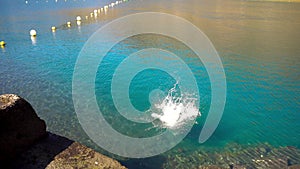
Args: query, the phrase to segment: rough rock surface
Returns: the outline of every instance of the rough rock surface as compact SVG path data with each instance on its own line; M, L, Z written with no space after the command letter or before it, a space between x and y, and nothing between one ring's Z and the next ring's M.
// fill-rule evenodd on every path
M7 94L3 95L0 95L0 161L1 163L5 162L9 159L11 159L26 149L40 139L46 135L46 125L44 121L39 118L32 107L27 101L20 97L16 95L12 94Z
M32 107L27 101L16 95L12 94L6 94L4 95L0 95L0 168L33 169L67 169L76 168L123 169L127 169L120 164L120 163L113 159L98 153L91 149L84 146L79 143L51 133L46 133L46 125L44 121L39 118Z
M79 143L57 135L49 133L47 137L40 141L18 157L10 168L35 169L71 169L75 168L78 169L92 168L103 169L127 169L117 161L113 159L98 153L91 149L84 146Z
M72 144L65 150L56 156L52 162L45 168L50 169L55 169L59 168L63 169L70 168L70 169L75 168L89 168L110 169L126 169L126 167L124 167L118 162L117 161L98 153L93 150L82 145L76 142Z

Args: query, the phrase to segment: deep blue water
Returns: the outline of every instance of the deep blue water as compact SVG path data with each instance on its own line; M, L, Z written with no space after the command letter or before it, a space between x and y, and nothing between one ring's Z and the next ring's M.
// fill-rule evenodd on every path
M75 18L74 13L62 12L32 11L23 15L9 15L5 18L0 18L0 40L5 40L7 44L5 48L0 48L0 93L15 93L27 99L32 105L40 117L46 121L49 131L66 136L93 147L95 146L81 128L76 117L72 100L72 79L74 67L79 53L82 47L91 35L99 28L109 21L130 13L145 11L162 11L180 16L190 21L198 27L208 36L215 46L222 60L226 74L227 86L227 100L222 120L213 136L204 144L198 144L198 137L208 112L211 98L210 83L207 73L203 65L191 50L176 40L166 37L155 35L142 35L134 37L120 43L109 52L98 70L95 84L97 100L110 123L121 132L139 137L153 134L144 132L149 126L141 126L130 129L131 123L123 121L114 107L110 93L111 78L116 67L129 54L144 48L157 47L171 51L181 57L189 66L195 75L201 97L200 104L201 117L197 118L198 122L181 145L191 151L197 148L212 147L221 149L226 143L254 144L267 142L275 146L283 146L288 145L300 148L300 77L300 3L293 3L255 2L234 0L226 1L164 1L150 0L148 1L131 1L112 10L105 20L94 21L89 24L82 23L81 27L73 26L69 29L59 29L53 34L50 29L52 25L60 26L70 19ZM176 81L166 73L158 70L148 70L138 74L132 82L130 89L130 98L133 105L140 110L146 110L150 105L148 97L151 90L158 88L166 92L173 86ZM33 28L39 32L34 44L30 38L28 31Z

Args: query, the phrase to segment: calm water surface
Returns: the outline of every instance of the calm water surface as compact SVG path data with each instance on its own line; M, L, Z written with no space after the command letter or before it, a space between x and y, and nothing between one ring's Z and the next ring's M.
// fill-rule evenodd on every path
M7 43L7 47L0 49L0 93L15 93L27 99L35 109L40 117L46 121L49 131L66 136L100 150L88 138L81 128L74 111L72 99L72 78L74 66L78 55L82 47L89 37L99 28L109 21L127 14L138 12L153 11L168 13L183 17L197 26L208 36L215 46L222 60L226 73L228 90L226 107L220 124L213 136L205 144L198 144L197 139L209 110L210 96L210 82L203 64L197 58L186 46L176 40L156 35L141 35L130 38L114 47L105 58L97 73L96 84L96 93L98 102L112 126L129 135L144 136L145 127L141 126L132 130L131 124L122 123L113 105L110 93L110 84L112 75L117 65L132 52L149 47L158 47L169 50L178 55L189 65L196 77L201 97L200 104L201 117L197 119L198 123L179 147L184 147L191 152L197 149L210 147L221 150L227 143L236 143L247 145L269 142L272 146L283 146L288 145L300 148L300 52L300 3L253 2L249 1L230 0L224 1L219 0L207 1L189 0L185 1L179 0L145 0L127 2L110 11L108 15L90 23L68 29L61 29L52 34L49 28L53 25L59 26L79 14L88 14L87 10L59 11L39 11L17 16L0 19L0 39L4 39ZM167 91L172 87L175 82L170 76L156 70L149 70L138 74L132 83L130 90L130 98L134 106L141 111L149 107L148 95L152 89L157 88ZM38 35L35 42L30 39L28 32L31 28L37 29Z

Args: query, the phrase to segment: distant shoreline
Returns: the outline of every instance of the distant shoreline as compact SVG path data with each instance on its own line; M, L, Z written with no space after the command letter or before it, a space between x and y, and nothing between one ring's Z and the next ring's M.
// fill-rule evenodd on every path
M250 0L248 1L262 2L285 2L298 3L300 2L300 0Z

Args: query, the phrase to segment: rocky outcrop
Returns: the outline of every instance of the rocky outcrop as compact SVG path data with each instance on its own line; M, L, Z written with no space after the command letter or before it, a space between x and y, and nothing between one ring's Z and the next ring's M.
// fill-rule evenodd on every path
M32 107L27 101L20 97L16 95L12 94L6 94L4 95L0 95L0 162L2 163L7 161L28 148L30 146L43 137L46 136L46 125L44 121L39 118Z
M77 142L73 141L61 136L46 132L46 125L44 121L39 118L30 104L22 98L13 94L7 94L3 95L0 95L0 168L31 169L69 169L76 168L123 169L127 169L117 161L101 154Z
M55 169L62 168L60 169L73 168L89 168L110 169L126 169L126 167L124 167L118 162L108 157L98 153L93 150L82 145L77 142L75 142L72 144L66 149L55 157L53 161L48 165L47 165L46 169Z
M71 169L75 168L82 169L88 168L107 169L126 169L117 161L113 159L103 155L89 148L88 148L77 142L75 142L64 137L49 133L47 137L41 140L33 146L28 150L20 155L17 159L15 159L13 164L10 168L20 169L18 168L27 169L63 169Z

